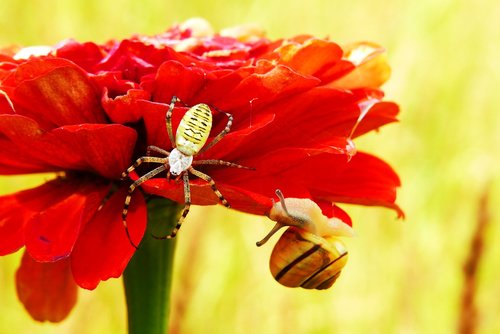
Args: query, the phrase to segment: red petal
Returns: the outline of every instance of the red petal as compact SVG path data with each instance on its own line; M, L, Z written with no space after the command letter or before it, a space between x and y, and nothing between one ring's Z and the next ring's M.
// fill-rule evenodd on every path
M402 216L402 212L395 203L396 190L399 185L399 179L390 166L379 159L362 153L357 153L349 163L347 155L334 149L328 152L323 148L314 149L296 148L289 148L272 152L254 159L237 162L257 169L253 171L221 167L207 172L216 182L219 188L223 189L230 185L271 198L276 188L280 188L288 197L311 197L317 200L324 200L330 202L351 203L355 204L385 206L394 209ZM233 205L238 210L247 210ZM180 199L171 198L177 201ZM149 193L149 188L145 187Z
M97 64L101 61L104 56L104 53L99 46L94 43L90 42L83 43L79 43L73 40L67 40L57 45L56 53L57 57L68 59L72 61L89 72L92 72Z
M387 58L385 54L385 49L378 45L368 42L359 42L344 46L345 58L350 62L352 62L353 70L338 80L329 84L329 86L347 89L352 89L364 87L380 87L390 77L390 68L387 62Z
M143 109L147 108L147 104L150 103L150 94L144 90L138 89L129 89L125 95L119 95L113 99L108 96L108 90L106 87L102 100L103 107L113 123L123 124L136 122L140 120L142 116Z
M135 82L139 82L142 77L148 74L154 73L163 62L171 59L178 60L186 56L175 52L168 47L164 47L158 48L151 44L145 44L141 42L129 40L124 40L119 43L116 43L101 62L96 66L95 71L114 71L121 72L124 78L128 79Z
M338 218L350 226L352 226L352 221L350 217L346 212L336 205L332 205L333 211L333 217L337 217Z
M399 113L399 107L397 104L390 102L378 102L372 106L365 117L361 121L357 126L355 131L352 137L355 138L360 136L368 132L378 128L386 124L392 123L397 121L397 116Z
M33 59L29 60L18 66L14 72L5 79L2 83L6 86L11 86L9 87L17 86L23 82L27 80L31 80L36 78L36 77L45 75L56 68L70 66L75 66L69 61L64 59L58 58L44 58L42 59Z
M237 160L243 160L286 147L314 147L320 144L325 144L333 138L338 137L355 137L379 127L390 122L394 122L399 111L398 105L388 102L375 103L358 125L358 120L366 100L366 91L350 92L321 87L316 87L302 94L279 100L260 109L256 109L252 117L258 120L260 116L272 113L276 116L261 129L256 129L251 125L245 126L255 130L250 133L239 134L238 130L240 119L235 116L234 125L235 129L231 132L213 148L206 152L206 156L232 161ZM356 132L351 134L356 125Z
M240 187L272 198L276 189L280 188L287 197L310 197L309 188L324 183L321 174L324 170L328 173L335 173L345 168L348 158L344 153L334 147L321 146L316 148L286 148L267 153L255 158L237 162L246 166L253 167L255 171L221 167L208 172L215 180Z
M165 117L169 107L167 104L150 102L150 103L145 104L145 108L142 112L146 130L147 132L147 141L148 145L155 145L167 150L171 150L172 146L167 134ZM174 110L172 117L172 122L174 130L174 133L184 113L179 112L178 108Z
M336 167L339 168L347 162L347 157L338 150L327 145L313 149L295 148L288 148L261 155L257 158L237 162L249 167L255 167L257 170L250 170L224 167L212 168L201 165L196 167L212 177L216 183L217 187L233 208L245 212L262 215L267 214L272 204L271 199L275 197L275 190L280 189L289 197L310 197L307 187L312 185L302 180L310 173L314 173L314 169L308 168L299 169L303 166L297 163L311 158L316 155L324 157L329 151L331 155L338 156ZM184 203L184 193L182 182L168 181L163 178L156 178L141 185L146 192L159 195L173 200L180 203ZM208 183L191 175L191 203L198 205L211 205L221 203ZM345 139L341 142L345 143Z
M341 59L343 52L341 48L335 43L323 40L310 38L301 45L293 44L287 44L278 49L281 57L280 62L289 66L300 73L312 75L317 77L321 77L321 73L335 66Z
M318 199L314 199L315 202L319 205L322 210L323 214L331 218L331 217L335 217L341 220L345 223L350 226L352 226L352 221L350 217L346 212L336 205L331 203L331 202Z
M0 255L5 255L14 252L23 246L25 241L25 227L28 221L37 213L69 196L75 190L75 183L58 180L54 180L36 188L27 190L10 195L0 197Z
M0 161L0 174L3 175L20 174L24 174L42 172L46 172L51 171L51 168L40 163L32 158L28 156L19 154L19 148L11 143L11 142L0 139L0 156L2 157Z
M112 179L119 178L121 174L129 165L137 136L135 130L121 125L115 124L102 125L98 124L88 124L76 126L66 126L52 131L58 142L66 144L64 153L66 158L73 156L74 160L69 162L64 168L67 169L93 170L100 175ZM57 164L57 161L51 160Z
M77 284L83 288L88 289L95 289L100 281L106 280L112 277L116 278L120 276L134 253L135 249L127 238L121 217L126 191L122 189L111 197L104 206L86 226L79 238L71 255L71 266L74 278ZM131 239L138 245L145 231L147 215L145 202L140 192L135 192L131 202L127 221Z
M74 282L71 274L69 260L63 260L52 263L40 263L35 261L26 253L24 253L21 265L16 274L17 292L20 300L33 318L38 321L60 322L66 318L74 306L77 300L77 286Z
M193 99L196 101L210 104L213 103L217 105L227 97L228 92L232 91L243 79L255 72L255 68L244 67L233 70L227 70L219 69L206 72L206 76L204 78L203 89L197 91L197 95Z
M288 98L279 100L256 110L253 118L260 114L275 113L274 119L263 128L241 138L241 142L235 148L232 136L239 136L236 132L230 133L216 146L210 150L210 156L227 160L244 159L248 157L260 156L264 153L287 147L301 147L316 146L320 143L324 143L334 137L348 137L360 114L360 109L357 103L360 98L352 93L326 88L317 87L301 94L294 95ZM235 117L235 126L241 120Z
M267 215L272 206L272 197L263 196L259 193L248 191L246 189L238 187L222 182L216 182L218 190L222 193L225 199L230 203L231 207L244 212L260 215ZM154 179L147 182L142 186L145 191L151 194L155 194L172 200L182 204L184 203L184 191L182 182L178 183L174 181L169 181L163 179ZM211 188L209 184L202 180L193 178L195 179L190 182L191 200L194 205L211 205L220 204L220 201Z
M27 226L26 237L26 248L31 257L38 262L53 262L69 256L78 237L81 230L95 213L100 205L102 200L108 192L109 187L101 187L89 184L75 189L75 193L37 214L30 220Z
M298 73L285 66L274 66L270 67L262 60L255 72L248 76L248 70L244 68L234 73L242 76L237 85L232 87L226 85L222 87L216 82L212 83L208 82L202 93L197 99L210 99L210 95L215 94L223 94L218 102L217 107L225 111L233 113L239 122L245 122L246 118L253 117L251 109L263 104L294 94L298 94L302 91L305 91L319 84L319 80L315 78ZM213 92L216 86L218 93Z
M345 169L337 173L333 173L323 172L322 183L312 180L313 184L321 185L321 187L315 187L314 191L311 191L312 195L321 198L334 202L358 204L370 206L383 206L393 209L397 212L399 217L403 217L404 213L395 203L397 189L400 185L400 181L398 176L388 164L376 157L362 152L358 152L347 165Z
M12 93L11 98L18 113L30 116L44 126L46 129L63 125L87 123L104 123L105 119L99 101L97 94L86 74L79 68L67 61L48 59L36 59L19 66L15 73L3 83L6 87L13 82L18 83Z
M154 91L153 93L154 101L159 102L169 103L174 95L180 98L182 101L187 102L192 98L203 85L205 76L203 71L195 67L184 67L181 63L174 61L167 61L160 66L156 75Z
M16 165L27 166L33 166L34 171L51 171L65 169L93 171L107 178L118 178L123 170L129 165L136 138L136 132L130 128L115 124L89 124L61 127L45 133L32 119L17 115L0 115L0 136L0 146L13 147L4 152L0 152L0 170L5 170L7 174L21 173L25 171L8 168ZM18 153L12 156L12 151L16 151Z
M289 197L302 197L295 194L296 189L306 188L313 198L336 203L348 203L366 205L384 206L396 210L399 216L403 215L401 209L394 203L396 198L396 189L401 185L397 175L388 164L373 156L359 152L349 161L347 155L335 153L335 149L330 152L313 151L305 149L289 149L273 152L260 160L244 161L257 169L252 176L230 169L219 169L210 175L229 184L236 184L242 188L264 194L274 190L268 187L278 186Z

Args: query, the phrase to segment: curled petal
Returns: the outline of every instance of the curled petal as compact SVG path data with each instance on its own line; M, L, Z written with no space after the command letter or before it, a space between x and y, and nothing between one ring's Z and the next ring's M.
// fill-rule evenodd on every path
M355 130L350 136L351 138L355 138L360 136L374 129L377 129L382 126L393 122L397 122L397 116L399 113L399 106L392 102L387 102L383 101L381 102L377 102L370 107L366 114L363 118L358 120L358 124L355 125Z
M354 64L355 68L344 76L330 83L329 86L338 88L349 89L354 89L367 87L374 88L378 88L389 79L391 71L387 61L387 57L385 53L385 49L373 43L362 42L349 45L344 48L346 53L345 56L347 60Z
M324 68L326 66L331 66L335 63L341 60L343 52L341 48L335 43L319 39L310 38L302 44L292 42L290 43L284 43L278 50L280 57L280 62L289 66L301 73L313 75Z
M76 244L71 256L71 267L75 281L80 287L91 290L96 288L99 283L112 277L116 278L120 276L134 253L135 249L126 235L121 216L126 193L126 189L121 189L110 198L85 227ZM127 220L131 238L135 244L139 244L145 232L147 215L145 202L141 192L135 192L132 199Z
M334 217L338 218L346 224L350 226L352 226L352 221L349 215L337 205L332 205L333 211L332 217Z
M70 268L69 258L51 263L42 263L34 261L27 253L24 253L20 267L16 273L17 293L20 300L24 305L26 309L35 320L40 321L60 322L66 318L74 306L77 300L77 285L74 283Z
M107 114L112 122L122 124L136 122L142 118L142 113L149 103L150 94L144 90L138 89L129 89L125 95L120 95L113 98L109 97L109 93L107 87L102 98L102 104Z

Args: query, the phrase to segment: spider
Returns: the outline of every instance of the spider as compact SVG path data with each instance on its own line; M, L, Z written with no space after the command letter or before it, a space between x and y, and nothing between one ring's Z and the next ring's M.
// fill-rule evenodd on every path
M231 207L228 202L217 188L215 183L210 176L194 168L193 165L216 165L253 170L253 168L243 166L235 163L214 159L193 161L193 157L204 152L216 144L229 132L232 125L233 116L214 107L218 111L227 115L228 121L224 129L209 143L205 145L210 133L212 125L212 115L210 107L206 104L202 103L190 107L183 117L179 125L174 139L171 119L173 110L177 102L182 102L178 97L173 96L166 115L166 125L169 138L173 148L170 152L155 146L148 146L147 155L139 158L122 174L122 179L126 178L133 171L144 162L161 164L159 166L140 177L129 186L122 213L122 220L128 238L133 247L138 248L131 240L126 220L133 191L139 186L148 180L162 172L168 169L167 176L168 181L172 175L176 181L183 179L185 204L179 220L170 235L154 238L161 239L170 239L175 237L190 209L191 197L189 178L190 173L206 181L224 206ZM158 157L151 156L151 152L166 156Z

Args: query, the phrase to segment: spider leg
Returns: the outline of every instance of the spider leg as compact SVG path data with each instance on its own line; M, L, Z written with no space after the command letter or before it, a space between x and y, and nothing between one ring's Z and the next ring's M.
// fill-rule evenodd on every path
M170 153L170 152L167 151L156 146L151 145L147 147L147 154L145 155L150 156L151 154L151 152L153 152L164 155L168 157Z
M217 188L215 183L211 177L197 170L192 167L189 167L188 170L190 172L194 175L206 181L210 186L212 190L217 196L222 204L227 207L228 207L229 209L230 205L228 202Z
M140 185L153 177L158 174L164 171L168 166L164 163L158 167L147 173L138 179L129 186L128 193L125 199L124 206L122 212L122 222L124 226L126 233L127 237L134 248L135 246L136 250L138 247L132 240L129 231L128 226L126 221L132 196L132 194L136 188Z
M122 180L126 178L133 171L140 165L145 162L150 163L155 163L164 164L168 162L169 161L165 158L164 158L144 156L139 158L134 162L134 164L129 167L126 171L122 173L121 178L122 176Z
M171 119L172 117L172 113L176 102L181 101L175 96L173 96L168 110L166 114L166 125L169 138L174 149L176 147L175 143L175 139L173 135L172 123Z
M231 126L232 126L233 118L232 114L224 112L219 109L215 107L214 108L219 112L224 113L228 117L228 121L224 129L209 143L202 148L198 154L202 153L209 149L219 142L230 130Z
M189 182L189 176L187 172L184 172L183 175L184 191L185 201L185 205L181 215L176 225L170 234L171 235L161 236L163 237L153 236L153 237L157 239L172 239L174 238L181 227L184 220L188 214L190 209L191 203L191 196Z
M256 168L243 166L238 164L222 160L212 159L208 160L196 160L192 162L192 165L221 165L229 167L245 169L252 170L256 170L254 169Z

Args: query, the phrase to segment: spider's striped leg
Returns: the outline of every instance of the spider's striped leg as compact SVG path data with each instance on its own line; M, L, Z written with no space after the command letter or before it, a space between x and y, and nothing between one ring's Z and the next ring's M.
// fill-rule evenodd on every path
M181 215L176 225L170 234L171 235L161 236L163 237L153 236L157 239L170 239L175 238L176 235L181 227L184 220L188 214L190 209L191 201L191 196L189 182L189 176L187 172L184 172L183 175L184 191L185 201L185 205Z
M204 152L215 145L216 144L229 132L232 125L233 119L233 118L232 114L224 112L214 107L216 110L227 115L228 119L228 121L224 129L209 143L202 148L199 153L203 153Z
M197 170L192 167L189 167L188 170L190 172L194 175L206 181L210 186L212 190L217 196L222 204L227 207L228 207L229 209L230 205L228 202L217 188L215 183L211 177Z
M164 155L168 157L170 153L170 152L167 151L156 146L151 145L147 147L147 154L145 155L150 156L151 154L151 152L153 152Z
M128 238L133 247L138 248L138 247L132 240L129 231L128 226L126 221L132 196L132 194L136 188L140 185L153 177L158 174L164 171L168 166L162 161L162 165L158 167L147 173L138 179L129 186L128 193L125 199L124 206L122 212L122 221ZM159 159L161 158L156 158Z
M172 120L171 122L172 114L176 102L181 101L175 96L173 96L167 112L165 121L166 121L167 132L172 145L175 149L175 139L173 135Z
M229 167L245 169L252 170L256 170L254 169L256 168L243 166L238 164L222 160L212 159L208 160L196 160L192 162L192 165L221 165Z
M122 180L124 179L140 165L145 162L150 163L155 163L164 164L168 162L169 161L165 158L164 158L144 156L139 158L134 162L134 164L130 166L127 170L123 172L121 176Z

